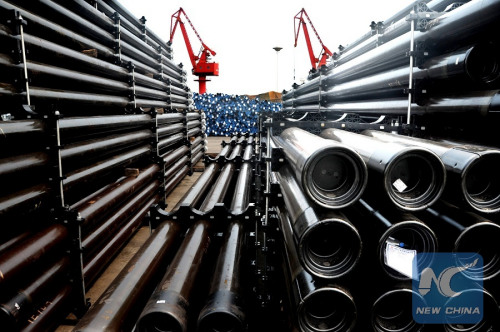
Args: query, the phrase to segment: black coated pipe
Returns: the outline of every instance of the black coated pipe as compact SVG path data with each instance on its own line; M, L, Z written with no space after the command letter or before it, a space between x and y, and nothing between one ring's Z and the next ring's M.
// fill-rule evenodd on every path
M188 311L192 296L195 283L201 269L202 263L210 244L210 226L208 222L204 220L199 220L189 229L178 251L170 265L165 275L150 298L139 318L137 324L137 329L139 332L158 331L186 332L188 328Z
M217 156L216 159L221 158L227 158L229 156L232 149L232 146L230 145L224 145L221 150Z
M14 176L14 177L25 174L28 172L36 172L41 168L48 165L49 157L46 153L42 152L34 152L32 153L26 154L4 158L0 158L0 178L6 178L4 177Z
M167 195L173 191L173 190L179 183L189 172L189 167L186 165L181 169L169 180L165 183L165 194Z
M17 330L16 326L18 326L22 319L28 316L35 310L34 306L38 303L50 292L57 282L64 280L62 277L68 270L70 262L68 257L64 257L41 271L37 271L36 276L30 283L17 290L16 294L4 302L0 303L0 323L3 329L7 331L13 331Z
M40 120L31 119L29 120L1 121L0 124L0 132L2 133L0 136L0 142L4 145L10 144L25 138L40 138L45 132L45 126L44 122Z
M233 160L241 155L241 153L243 149L241 144L236 144L238 145L234 146L228 158L227 156L227 160Z
M368 176L366 165L356 151L344 144L337 143L327 140L298 128L288 128L283 131L280 136L274 136L273 139L277 146L282 148L287 160L291 165L297 179L306 194L316 203L324 207L334 209L345 207L355 202L362 194L366 187Z
M23 189L8 195L0 197L0 217L4 218L9 215L14 215L27 214L38 210L44 208L48 201L51 187L47 184L40 184L24 189Z
M303 268L298 258L298 254L295 247L293 231L290 226L291 223L287 214L283 211L278 211L283 238L283 256L284 266L283 270L288 290L289 297L296 322L300 331L311 332L329 331L334 332L340 332L349 331L353 329L356 323L357 310L354 300L348 291L337 286L332 285L320 279L316 279Z
M383 271L392 278L402 280L411 280L412 260L407 261L407 266L390 266L394 263L389 262L392 247L392 253L400 250L410 254L413 250L417 253L433 253L438 251L438 240L434 231L416 217L405 213L400 213L396 211L384 212L378 210L361 198L359 201L359 208L367 212L377 221L379 227L382 231L378 242L377 255L378 260ZM418 260L417 265L420 271L431 263L426 260Z
M419 332L425 330L424 326L414 321L412 313L412 300L420 300L419 303L424 303L424 299L417 293L408 288L404 288L393 289L382 294L373 304L371 310L371 315L370 319L372 328L377 332Z
M61 138L63 141L68 137L81 137L101 133L105 133L122 130L144 127L151 124L151 116L146 114L142 115L130 115L108 116L77 117L65 118L59 120L59 126L61 134Z
M278 178L282 193L294 233L298 256L305 269L314 276L331 279L346 275L355 267L361 254L362 242L357 230L344 216L329 209L319 216L313 208L301 190L289 167L284 165L279 171Z
M191 161L191 165L195 165L202 159L204 155L204 151L199 151L197 154L192 157Z
M427 224L435 225L434 229L439 230L441 239L448 241L448 245L447 249L454 252L459 252L476 253L481 255L483 259L483 265L480 272L477 268L471 268L464 272L469 278L476 279L480 278L486 280L491 280L500 275L500 248L498 247L497 240L500 235L500 226L490 220L471 212L469 212L449 204L443 203L429 208L422 212L421 219L426 221Z
M231 181L235 168L234 163L228 163L223 166L215 183L211 186L210 190L207 194L199 209L203 214L210 211L214 208L215 204L223 202Z
M165 181L169 181L181 168L189 163L190 159L188 155L184 155L184 156L177 160L175 163L168 167L169 168L165 171L164 176Z
M246 316L244 308L243 293L241 280L243 261L244 232L243 225L239 222L232 222L227 229L213 275L208 298L198 317L198 331L203 332L225 331L242 332L246 330Z
M183 145L178 148L172 151L169 151L164 154L160 156L163 160L166 168L170 166L174 163L180 158L185 155L189 152L189 147L185 145Z
M128 221L124 224L112 239L88 262L83 267L83 275L86 286L92 284L99 274L106 266L127 241L136 231L140 226L145 216L152 205L158 202L158 197L155 196L144 203L143 207L139 211L132 215Z
M229 210L234 215L239 215L244 213L248 208L250 200L250 196L252 179L252 168L250 164L244 161L241 166L238 175L231 203Z
M469 206L478 211L486 213L492 213L500 211L500 177L496 171L500 163L500 150L493 148L474 146L463 144L454 144L381 132L368 130L362 134L387 142L394 142L423 147L432 151L440 157L444 164L448 173L448 195L458 197L457 193L461 193L462 198Z
M403 144L389 143L370 137L342 130L329 128L322 131L321 136L328 139L336 140L353 148L361 155L372 172L370 176L378 187L383 184L383 190L391 201L399 208L412 211L424 209L438 200L443 192L446 179L446 171L441 159L434 153L427 149L420 147L411 147ZM381 179L381 183L376 183L377 177Z
M65 226L58 224L54 224L37 233L25 241L0 256L0 286L9 285L13 285L18 277L24 273L28 273L36 263L47 258L57 252L69 239L69 232Z
M159 141L157 145L159 155L160 154L162 153L160 151L175 144L176 143L181 141L185 138L185 134L181 133L177 133L169 136L160 140Z
M65 191L73 189L76 186L89 182L96 177L101 175L109 171L114 168L131 164L149 155L150 153L150 147L149 146L140 147L105 160L95 164L66 174L66 179L63 180Z
M254 154L254 148L252 144L250 144L246 146L244 151L243 154L243 158L242 156L243 161L250 161L252 158Z
M157 125L169 124L171 123L182 122L185 118L184 114L180 113L168 113L164 114L158 114L156 117Z
M163 221L152 233L132 258L124 267L86 314L79 321L73 331L85 332L96 331L108 331L131 330L139 313L137 308L141 308L145 305L147 294L151 293L169 259L177 245L181 230L179 225L171 221Z
M185 129L185 125L182 123L177 123L171 125L159 127L157 130L157 134L158 138L161 138L168 135L172 135L182 131Z
M211 184L213 180L218 173L220 168L220 165L216 163L210 163L205 169L201 176L197 180L190 189L185 194L177 204L173 210L177 210L181 206L187 206L191 208L195 207L201 200L204 196Z

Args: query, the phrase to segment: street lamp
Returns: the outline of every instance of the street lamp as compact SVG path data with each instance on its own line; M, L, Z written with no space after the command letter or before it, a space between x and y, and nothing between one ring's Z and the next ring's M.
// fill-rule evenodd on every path
M278 54L281 49L282 51L282 47L277 46L272 48L276 51L276 83L276 92L278 92L278 76L279 71L278 62Z

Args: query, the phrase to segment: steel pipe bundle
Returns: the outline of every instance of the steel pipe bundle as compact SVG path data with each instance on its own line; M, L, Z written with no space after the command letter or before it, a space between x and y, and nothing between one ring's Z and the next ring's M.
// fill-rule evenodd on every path
M412 147L407 145L385 142L366 136L353 133L347 131L329 128L322 131L321 136L325 138L337 141L353 148L361 155L371 171L370 176L373 182L373 187L382 185L383 190L394 205L405 210L421 210L431 205L439 199L443 191L446 180L445 168L440 158L430 150L420 147ZM380 179L379 183L374 182L376 178Z
M305 270L298 259L299 255L295 247L293 231L291 228L291 222L286 212L279 211L280 226L283 234L283 257L284 265L283 270L288 291L291 309L293 311L295 323L300 330L309 332L332 331L338 332L343 331L350 331L356 323L357 312L356 305L353 298L347 290L316 278Z
M145 295L151 292L154 284L158 282L160 276L168 261L169 256L173 256L173 251L176 247L181 230L178 224L166 220L158 226L133 257L121 271L87 313L83 316L74 329L74 331L90 331L127 330L132 328L139 313L140 308L145 305L146 300Z
M206 213L212 210L217 203L222 203L228 190L232 178L234 173L235 167L234 163L228 163L221 168L220 173L217 179L210 189L201 205L199 209L202 213Z
M345 216L330 210L320 215L315 210L302 192L289 167L283 166L278 173L278 179L289 217L290 227L293 231L297 255L304 268L312 275L324 278L338 278L347 274L355 267L361 254L362 242L357 230L348 220Z
M368 172L364 162L356 151L345 144L336 143L317 136L298 128L288 128L282 132L280 136L272 136L277 146L282 148L288 162L291 166L297 180L308 197L320 206L333 209L345 207L355 202L365 190L368 179Z
M240 279L241 278L244 255L243 256L244 242L244 230L241 222L232 222L227 228L223 244L220 250L220 254L216 264L210 287L208 298L198 317L198 331L227 331L242 332L246 330L246 318L242 296L243 291Z
M369 130L371 131L364 131L363 134L387 142L401 143L413 146L418 146L431 150L439 156L445 165L448 175L447 183L448 187L448 196L456 201L463 201L469 206L478 211L486 213L492 213L500 211L500 179L495 171L500 163L500 149L463 144L457 144L442 142L399 135ZM462 194L457 196L457 192Z
M142 332L149 331L173 331L184 332L188 330L188 312L193 294L194 286L210 243L210 224L204 220L200 220L193 224L189 229L178 251L170 265L165 275L150 298L141 314L137 323L137 330Z

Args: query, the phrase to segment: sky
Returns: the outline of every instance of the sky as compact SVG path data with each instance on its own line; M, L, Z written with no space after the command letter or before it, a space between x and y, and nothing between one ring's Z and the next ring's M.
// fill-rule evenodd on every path
M171 15L181 7L183 8L206 45L217 53L211 60L219 63L220 73L218 77L208 77L212 80L207 83L207 92L241 95L251 95L274 91L290 90L294 82L299 84L305 80L311 67L303 31L300 32L297 47L294 48L294 16L304 7L324 44L333 52L338 51L338 46L348 44L367 32L372 21L383 21L410 3L412 0L308 0L254 0L250 1L230 0L119 0L129 11L139 18L143 16L147 19L146 26L166 41L169 40ZM191 72L192 67L181 32L178 29L173 39L174 63L183 63L188 73L188 85L193 92L198 92L198 84ZM195 54L199 51L201 44L188 26L191 41ZM317 57L321 49L320 44L309 27L314 52ZM274 50L276 46L283 47L279 54Z

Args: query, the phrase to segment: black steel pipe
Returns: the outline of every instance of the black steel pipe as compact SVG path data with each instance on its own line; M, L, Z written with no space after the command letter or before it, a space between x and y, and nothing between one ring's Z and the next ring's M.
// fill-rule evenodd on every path
M64 188L65 191L73 189L76 186L89 182L96 177L101 175L117 167L129 165L145 157L150 154L150 147L149 146L140 147L105 160L90 166L88 166L66 174L66 179L63 180Z
M21 190L8 195L0 197L0 217L4 218L9 215L17 215L30 213L45 207L45 205L48 201L51 187L47 184L40 184Z
M216 175L219 173L220 165L216 163L210 163L205 169L201 176L200 176L189 190L185 194L173 209L176 210L181 206L187 206L193 208L199 203L204 196L211 184Z
M173 190L179 183L189 172L189 167L186 165L181 169L169 180L165 183L165 194L167 195L173 191Z
M242 332L246 330L246 316L244 308L243 290L241 280L244 257L244 230L243 225L239 222L232 222L226 230L223 243L219 253L212 279L208 298L198 317L198 331L203 332L225 331Z
M14 296L5 301L0 304L0 323L3 329L7 331L15 331L22 319L30 315L35 310L34 306L42 300L46 295L51 293L53 287L59 282L63 280L62 275L68 271L70 262L68 257L64 257L56 262L52 265L37 272L33 280L28 284L17 290Z
M159 127L157 130L157 134L158 138L161 138L168 135L172 135L182 131L185 129L185 125L182 123L177 123L171 125Z
M367 185L368 175L366 165L357 152L346 145L327 140L298 128L288 128L283 131L280 136L274 136L273 139L277 146L282 148L287 160L291 165L296 177L304 191L314 202L323 207L334 209L345 207L355 202L363 193Z
M240 157L241 154L243 150L243 148L241 144L237 144L236 147L235 145L231 151L231 153L227 159L228 160L233 160L238 157Z
M179 225L171 221L164 221L157 227L131 259L124 267L86 314L80 319L73 331L77 332L131 330L139 313L138 310L145 305L147 295L153 291L154 286L159 280L161 273L165 268L175 248L180 237L181 229Z
M129 220L125 223L110 241L89 261L83 266L83 275L86 286L92 284L99 274L106 266L132 235L133 235L140 226L145 216L152 205L158 202L158 197L155 196L145 202L142 208L131 216Z
M377 332L419 332L425 330L423 325L418 323L413 320L412 309L412 299L420 299L420 303L424 303L424 299L417 293L408 288L399 288L397 289L393 289L382 294L373 304L371 310L371 315L370 319L372 328Z
M180 113L168 113L164 114L158 114L156 117L157 125L169 124L171 123L182 122L185 118L184 114Z
M298 258L298 254L295 247L293 231L290 226L290 221L287 214L283 211L278 211L283 238L283 256L284 266L283 270L293 313L293 316L300 331L311 332L329 331L334 332L352 331L356 323L357 312L356 305L353 298L347 290L328 283L320 279L316 279L303 268Z
M15 144L15 142L21 140L25 138L31 138L29 139L40 138L45 132L45 125L43 121L34 119L27 120L3 121L0 122L0 131L3 135L0 135L0 142L2 142L2 145Z
M214 208L215 204L223 202L231 181L236 166L232 163L226 163L222 168L217 179L211 187L199 209L202 213L206 213L210 211Z
M483 265L480 272L477 268L472 268L462 272L472 279L494 280L500 273L500 249L497 244L497 240L500 235L500 226L488 219L471 212L469 212L449 204L442 203L429 208L422 212L421 219L426 221L428 224L435 225L434 228L440 232L440 237L448 242L448 250L455 252L459 252L476 253L481 255L483 259Z
M230 145L224 145L221 150L217 156L216 159L221 158L227 158L229 156L232 149L232 146Z
M165 275L150 298L139 318L137 324L137 328L138 332L157 331L187 332L188 327L188 312L190 301L193 295L194 286L210 244L210 224L204 220L199 220L189 229L178 251L170 265Z
M168 147L173 145L178 142L182 141L185 137L185 134L181 133L177 133L169 136L160 140L159 141L157 145L158 151L159 154L163 154L160 151Z
M0 158L0 178L3 178L5 182L5 177L13 176L16 177L20 175L24 175L28 172L35 172L41 168L48 165L49 157L46 153L42 152L34 152L32 153L26 154L4 158Z
M202 159L204 155L204 151L199 151L198 153L191 158L191 165L195 165Z
M32 269L35 264L43 260L57 252L69 239L69 234L68 230L65 226L58 224L54 224L39 232L17 246L6 252L0 256L0 286L8 285L14 283L16 278Z
M150 115L143 114L145 115L130 115L108 116L76 117L59 119L59 127L61 134L61 138L63 141L67 138L72 137L81 137L103 133L108 133L120 130L130 130L150 125L152 120Z
M252 158L254 154L254 148L252 144L248 144L245 148L244 152L243 153L243 158L242 156L243 161L250 161Z
M376 189L382 189L390 200L399 208L412 211L421 210L431 205L438 200L443 192L446 181L446 171L442 161L436 154L425 148L385 142L374 138L342 130L329 128L322 131L321 136L328 139L336 140L353 148L361 155L372 172L370 176ZM381 180L379 183L377 177Z
M284 166L279 171L278 178L281 189L293 231L299 259L306 270L311 274L318 277L332 279L347 275L356 265L361 254L362 243L358 231L348 220L345 216L331 210L319 211L323 214L318 215L303 193L288 166Z
M160 185L159 181L153 181L135 194L130 200L124 202L120 207L115 209L108 218L104 218L103 222L90 230L88 229L82 230L82 236L81 246L85 256L87 258L100 249L103 243L119 229L123 223L129 216L137 211L142 205L142 204L157 192Z
M458 197L457 193L461 193L462 198L469 206L478 211L486 213L492 213L500 211L500 177L496 171L500 163L500 150L493 148L474 146L466 144L454 144L381 132L368 130L362 134L387 142L403 143L409 145L422 147L430 150L437 154L443 162L448 173L448 195Z
M163 158L165 168L167 168L173 164L180 158L185 155L190 151L189 147L185 145L183 145L178 148L172 151L169 151L159 157Z
M185 155L179 159L173 164L165 171L164 176L165 181L169 181L181 168L189 163L190 159L189 155Z
M359 203L359 208L365 211L374 218L378 225L377 229L380 229L382 234L379 238L377 252L377 258L382 269L387 275L394 279L405 280L409 280L412 278L411 273L412 261L406 261L407 266L394 266L392 262L389 262L391 252L400 251L411 254L412 250L418 253L434 253L438 251L438 240L436 235L433 230L416 217L412 215L395 211L382 211L375 208L372 204L360 198ZM420 271L429 265L431 261L423 260L418 260L417 265Z
M193 128L187 131L187 137L193 137L202 132L201 127L196 127L194 128Z
M232 198L231 204L229 208L231 214L235 215L239 215L244 213L248 208L250 201L250 197L252 178L252 167L247 161L241 164Z

